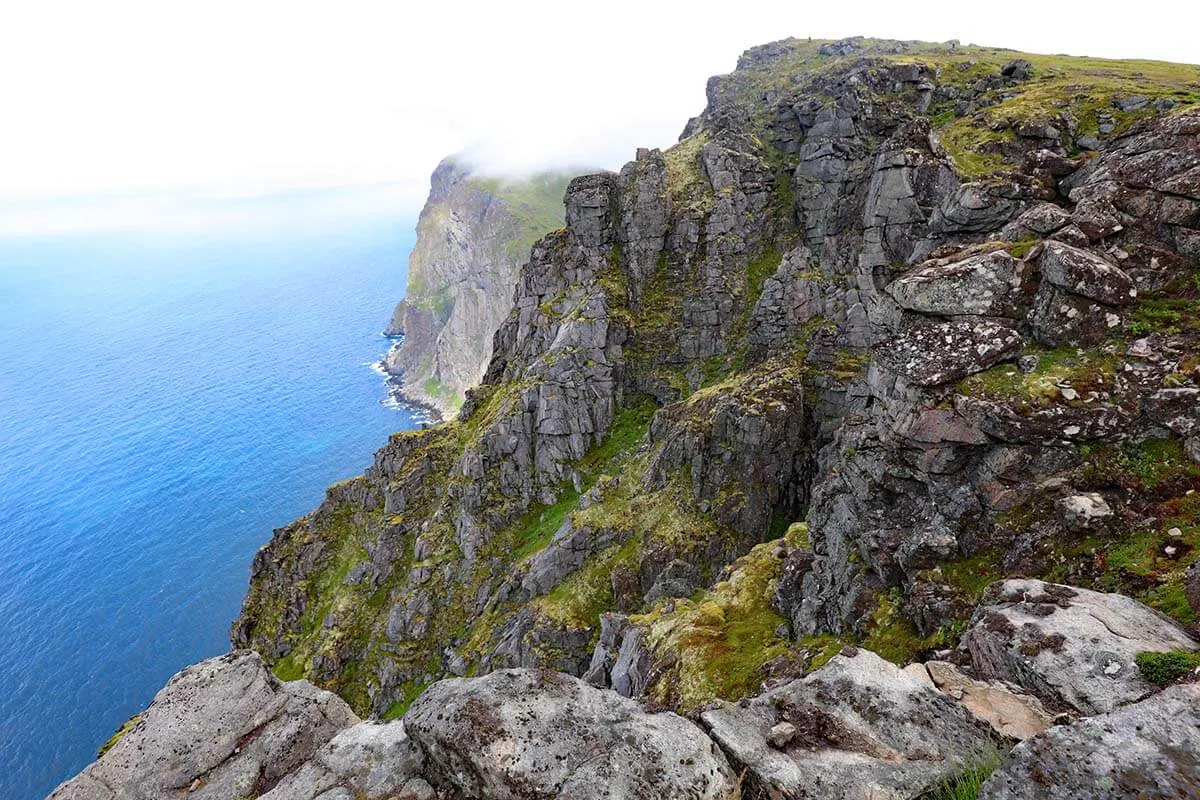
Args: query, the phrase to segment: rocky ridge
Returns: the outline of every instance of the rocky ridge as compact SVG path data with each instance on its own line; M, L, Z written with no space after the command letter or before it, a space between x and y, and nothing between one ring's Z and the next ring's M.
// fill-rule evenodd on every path
M364 476L331 488L320 509L278 532L259 556L233 643L260 651L281 678L305 677L338 693L362 714L400 718L434 681L516 668L570 673L600 688L702 720L748 791L776 797L835 765L880 763L841 774L884 797L912 797L987 763L985 739L1002 755L1018 734L1040 744L1013 752L981 796L1037 796L1022 756L1051 741L1057 770L1072 763L1092 714L1155 714L1156 691L1130 664L1142 648L1191 651L1200 525L1200 112L1200 68L1035 56L965 46L858 40L774 43L746 52L734 73L710 80L708 106L670 151L644 150L619 172L576 178L566 191L566 226L533 245L481 387L469 392L458 421L393 437ZM420 779L479 797L488 767L477 750L445 753ZM491 715L506 696L471 706L495 737L476 743L503 763L514 754ZM1172 764L1168 787L1186 786L1195 766L1142 735L1120 730ZM926 727L968 747L924 752L901 720L917 715ZM1117 773L1139 767L1119 758L1082 778L1121 785ZM888 702L864 711L856 685ZM471 695L474 678L462 678L453 693Z
M490 359L493 333L511 310L512 286L533 242L563 224L562 196L571 175L564 172L547 172L521 177L489 176L460 157L445 158L432 174L430 194L417 223L417 238L409 258L405 299L396 306L384 334L398 339L382 362L394 389L403 399L435 409L441 416L452 417L461 406L466 390L478 384Z

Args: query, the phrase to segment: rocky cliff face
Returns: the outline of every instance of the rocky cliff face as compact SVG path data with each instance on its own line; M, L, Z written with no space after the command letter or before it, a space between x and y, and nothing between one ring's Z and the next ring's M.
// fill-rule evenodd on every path
M733 74L710 80L708 106L672 150L644 150L618 173L578 177L566 190L566 227L534 244L486 374L454 423L394 437L364 476L334 489L314 514L280 531L259 556L234 643L262 651L283 675L304 675L343 694L362 713L398 712L422 686L439 677L517 665L547 667L621 685L680 708L753 691L767 662L786 655L802 663L832 639L863 642L896 660L955 643L987 581L1015 573L1062 578L1140 596L1189 623L1182 573L1200 536L1193 496L1199 485L1195 315L1200 234L1195 67L1028 56L948 45L853 40L837 43L782 42L750 50ZM721 579L757 588L740 593Z
M466 390L478 384L490 359L493 333L511 310L512 286L533 242L563 224L562 196L570 175L554 171L523 178L488 177L459 159L447 158L433 172L430 195L418 221L416 242L410 255L406 296L397 306L384 334L401 338L385 358L384 365L400 395L451 416L460 408Z
M1014 753L981 796L1040 796L1039 774L1110 788L1114 798L1156 762L1159 798L1196 786L1197 764L1140 729L1105 763L1078 758L1090 721L1039 732L1090 714L1156 721L1190 703L1189 686L1160 695L1135 663L1143 651L1192 651L1200 540L1200 117L1200 67L1034 56L962 46L860 40L774 43L746 52L734 73L710 80L707 107L669 151L643 150L619 172L577 177L566 189L566 227L534 243L484 377L453 422L393 436L363 476L331 488L319 509L279 531L258 555L233 644L258 650L281 678L304 677L341 695L358 713L396 718L437 679L533 668L438 684L408 712L427 783L455 797L578 796L574 776L631 764L616 740L596 747L596 762L565 752L551 786L532 742L587 739L551 712L559 701L583 708L596 731L631 714L606 691L603 711L569 674L653 706L696 716L721 753L710 763L688 728L648 721L702 769L633 796L732 796L728 768L766 797L910 797L974 773L1017 737L1049 737Z

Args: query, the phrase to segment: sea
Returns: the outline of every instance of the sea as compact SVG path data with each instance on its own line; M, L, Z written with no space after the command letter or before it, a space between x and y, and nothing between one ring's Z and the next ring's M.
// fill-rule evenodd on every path
M276 529L318 505L328 484L360 473L390 433L421 424L420 412L388 401L384 380L374 367L388 347L380 332L403 291L414 221L393 213L337 214L327 223L308 211L291 218L286 208L274 210L270 225L239 225L234 213L214 228L102 230L0 236L0 799L37 800L88 764L116 728L146 705L169 677L186 665L229 650L228 632L247 586L252 556Z

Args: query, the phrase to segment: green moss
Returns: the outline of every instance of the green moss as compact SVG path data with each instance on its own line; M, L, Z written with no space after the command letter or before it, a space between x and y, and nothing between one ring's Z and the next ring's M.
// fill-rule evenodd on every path
M1067 347L1055 349L1030 349L1026 354L1037 358L1037 364L1031 373L1024 373L1011 363L1003 363L964 379L957 388L960 394L1005 402L1020 414L1057 404L1076 405L1085 403L1086 392L1111 390L1119 362L1117 352L1104 349L1079 350L1075 348ZM1074 402L1065 400L1061 386L1073 388L1079 396Z
M1189 458L1180 439L1169 438L1153 438L1118 446L1104 444L1081 448L1089 463L1085 475L1090 484L1102 486L1116 486L1143 492L1153 492L1176 488L1186 490L1195 479L1200 478L1200 466Z
M1156 333L1174 335L1184 332L1195 333L1200 332L1200 301L1184 298L1146 298L1141 300L1131 313L1127 329L1131 333L1138 336Z
M273 673L282 681L292 681L299 680L304 677L306 668L304 664L298 661L295 655L290 654L275 662L272 668Z
M747 270L748 291L747 298L747 304L753 306L760 294L765 280L775 274L782 260L782 254L775 246L769 246L753 258L749 260Z
M840 349L836 352L834 361L828 368L829 374L843 381L861 377L865 372L871 361L870 353L865 350Z
M808 668L810 671L818 669L823 666L843 649L850 642L846 639L828 634L820 634L801 637L798 642L809 652Z
M422 694L429 684L425 682L415 681L409 681L402 685L403 694L401 698L392 702L383 713L380 718L384 720L392 720L402 718L416 698Z
M890 592L878 594L876 608L864 626L864 635L861 641L862 646L897 665L904 665L917 660L918 656L926 651L955 643L959 625L949 624L928 636L920 636L911 623L902 613L902 597L898 588Z
M632 621L649 626L649 646L660 655L671 653L675 658L674 667L650 689L657 699L685 712L690 711L715 698L734 700L756 693L762 680L762 668L769 661L788 652L788 642L778 637L776 631L784 621L772 607L771 601L780 571L780 560L772 553L778 542L769 542L757 546L734 564L730 577L692 599L677 599L671 612L662 603L648 614L631 617Z
M145 712L140 712L125 721L99 749L96 757L99 758L103 756L117 744L123 737L137 726L145 716Z
M1005 250L1012 256L1019 259L1024 258L1034 246L1038 244L1040 240L1036 239L1025 239L1006 245Z
M1150 682L1163 687L1170 685L1200 666L1200 653L1178 651L1168 652L1143 651L1135 655L1135 661L1143 676Z
M988 585L1005 577L1006 571L1003 566L1003 554L995 550L988 549L970 557L944 563L937 568L936 572L949 585L959 590L963 598L972 605L978 603Z

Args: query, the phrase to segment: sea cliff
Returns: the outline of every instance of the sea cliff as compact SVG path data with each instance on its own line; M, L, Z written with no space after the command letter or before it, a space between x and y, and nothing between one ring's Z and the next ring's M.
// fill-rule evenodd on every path
M944 44L851 39L834 42L785 40L746 51L733 73L709 80L707 106L670 150L641 150L621 171L576 177L565 190L565 226L533 243L485 373L452 422L393 436L364 475L331 488L317 510L278 531L254 559L250 589L232 633L236 662L278 692L300 677L337 694L357 713L404 723L356 723L315 742L304 766L251 787L265 797L593 797L691 797L918 798L968 783L981 798L1183 797L1200 785L1195 628L1200 589L1200 68L1152 62L1112 62ZM92 769L108 788L134 779L121 769L172 717L140 722ZM225 667L205 672L219 695Z
M417 224L417 239L409 258L405 299L397 305L384 332L399 339L382 362L395 392L403 399L435 409L441 416L452 417L460 408L466 390L478 384L491 356L493 334L511 309L513 288L520 265L527 260L532 243L563 224L562 194L571 175L562 171L515 177L486 175L463 159L454 157L443 160L432 174L430 193Z

